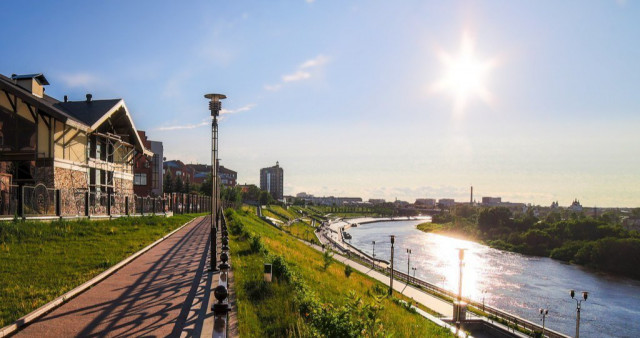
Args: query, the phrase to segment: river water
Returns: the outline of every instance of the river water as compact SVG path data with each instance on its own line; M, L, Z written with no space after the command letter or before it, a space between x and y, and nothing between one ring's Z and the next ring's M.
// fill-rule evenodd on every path
M374 240L376 258L390 260L390 234L396 235L394 261L396 270L407 272L407 248L411 249L410 267L415 267L416 277L457 292L459 275L458 248L466 248L462 294L467 297L487 304L541 324L539 308L545 308L549 310L545 326L574 337L576 324L576 301L570 298L569 289L575 289L578 298L583 290L589 292L588 300L582 303L580 326L580 337L640 337L640 281L597 273L583 268L547 258L529 256L498 250L476 243L417 230L416 225L423 222L416 220L369 223L347 230L353 236L351 244L372 255Z

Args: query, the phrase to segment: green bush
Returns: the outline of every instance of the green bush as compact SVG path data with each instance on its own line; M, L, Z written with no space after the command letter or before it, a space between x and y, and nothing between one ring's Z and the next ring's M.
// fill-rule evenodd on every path
M323 266L324 270L328 270L327 269L333 262L333 255L331 250L330 249L326 249L323 254Z
M252 252L257 253L263 252L266 251L264 244L260 235L252 235L254 236L250 236L250 248Z
M345 268L344 272L346 277L349 278L353 271L353 269L350 265L346 265Z

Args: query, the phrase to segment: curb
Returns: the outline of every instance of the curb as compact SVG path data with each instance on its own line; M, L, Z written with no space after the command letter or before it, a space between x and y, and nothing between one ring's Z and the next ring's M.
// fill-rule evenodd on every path
M130 256L88 281L58 297L48 303L20 318L13 323L0 329L0 337L7 337L15 333L24 327L51 311L62 305L108 277L123 267L175 233L191 223L199 217L195 217L181 226L171 232Z

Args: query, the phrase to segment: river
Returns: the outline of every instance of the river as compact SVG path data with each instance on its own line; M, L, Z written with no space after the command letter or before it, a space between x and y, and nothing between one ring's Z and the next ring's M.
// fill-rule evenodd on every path
M541 324L540 307L550 310L546 320L546 326L560 332L574 336L576 321L576 301L570 298L569 289L575 289L577 298L583 290L589 292L588 300L581 303L580 337L640 337L640 281L597 273L581 267L546 258L529 256L498 250L473 242L420 231L416 227L422 220L367 223L347 230L353 237L350 243L371 255L374 241L376 258L390 260L390 234L396 235L394 261L396 270L407 272L407 249L411 249L410 266L416 268L416 277L457 292L459 264L457 248L466 248L462 295L480 302L484 299L487 304Z

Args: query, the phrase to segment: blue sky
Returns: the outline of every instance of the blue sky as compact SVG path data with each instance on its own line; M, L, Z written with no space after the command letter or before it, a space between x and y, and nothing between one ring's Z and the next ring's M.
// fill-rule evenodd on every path
M586 206L640 206L640 61L640 8L633 1L546 1L516 2L494 1L298 1L105 1L2 1L5 34L0 35L0 74L43 72L50 81L47 94L81 101L89 91L96 99L124 97L138 128L147 131L150 138L163 141L167 159L210 163L210 133L205 93L218 92L228 95L220 128L220 156L223 165L238 171L240 183L259 183L259 169L279 162L285 171L285 194L306 193L410 200L421 197L467 199L471 183L477 196L501 196L504 200L548 205L555 200L566 206L576 197ZM473 42L475 59L492 64L481 83L491 100L470 94L462 109L456 108L455 89L432 89L448 73L441 54L458 55L465 36Z

